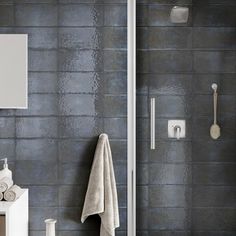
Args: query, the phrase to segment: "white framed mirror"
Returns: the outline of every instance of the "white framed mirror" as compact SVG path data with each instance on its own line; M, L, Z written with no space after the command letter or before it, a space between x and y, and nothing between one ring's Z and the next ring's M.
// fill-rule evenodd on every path
M27 76L28 68L28 34L0 34L0 109L28 109L28 80Z

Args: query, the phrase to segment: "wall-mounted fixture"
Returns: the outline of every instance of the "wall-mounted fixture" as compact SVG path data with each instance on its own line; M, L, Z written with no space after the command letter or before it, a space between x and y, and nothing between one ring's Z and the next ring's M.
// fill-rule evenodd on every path
M214 83L212 84L213 94L213 103L214 117L214 121L210 129L210 135L212 138L213 139L217 139L219 138L221 134L220 132L220 128L218 124L217 123L217 99L218 95L217 90L218 87L216 83Z
M174 6L171 10L170 15L170 19L172 23L186 23L188 22L189 12L189 8L187 7Z
M168 120L168 137L170 138L174 138L178 140L181 138L185 138L186 134L186 124L185 120Z
M150 142L151 140L150 144L150 148L151 150L155 150L155 98L151 98L150 101Z
M11 109L9 108L18 109L25 109L28 107L27 100L28 95L27 94L28 87L27 82L28 59L27 40L27 34L0 34L0 109Z

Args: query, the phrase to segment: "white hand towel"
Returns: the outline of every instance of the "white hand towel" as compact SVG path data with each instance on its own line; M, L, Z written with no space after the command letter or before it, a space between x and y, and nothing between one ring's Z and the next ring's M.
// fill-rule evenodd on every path
M115 236L115 228L119 227L119 219L118 202L116 184L113 166L112 157L107 134L100 134L98 142L96 149L91 171L87 190L81 219L82 223L83 223L89 215L99 214L101 219L101 223L100 236Z
M0 192L0 201L4 200L3 199L3 194L4 193Z
M10 202L15 201L21 196L24 191L23 189L16 185L14 185L4 193L4 198L5 200Z
M13 181L9 178L8 177L4 177L4 178L0 180L0 192L4 192L8 189L13 185Z

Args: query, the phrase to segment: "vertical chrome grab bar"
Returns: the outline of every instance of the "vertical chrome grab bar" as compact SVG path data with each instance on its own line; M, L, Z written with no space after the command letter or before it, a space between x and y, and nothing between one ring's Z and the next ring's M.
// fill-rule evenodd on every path
M155 98L151 98L150 101L150 149L153 150L155 149Z

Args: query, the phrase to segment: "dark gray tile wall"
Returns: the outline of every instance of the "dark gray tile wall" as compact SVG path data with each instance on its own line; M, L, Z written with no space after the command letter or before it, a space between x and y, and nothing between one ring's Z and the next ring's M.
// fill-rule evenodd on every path
M235 198L236 182L235 162L236 148L236 86L236 53L235 49L236 35L236 5L234 0L193 0L163 1L139 0L137 7L137 100L137 150L138 160L137 179L138 183L137 192L137 221L138 235L147 236L231 236L236 234L235 222L236 218ZM213 106L211 85L214 81L219 84L219 107L218 112L222 135L219 140L213 141L209 135L209 128L213 121ZM187 138L179 141L171 140L167 138L167 123L168 119L185 119L187 123ZM190 9L190 17L187 24L176 25L171 23L169 19L170 9L175 5L187 5ZM156 150L150 150L149 129L149 97L156 97Z
M45 235L45 229L44 218L58 218L57 229L57 236L81 235L92 236L99 235L99 225L100 221L98 217L91 217L84 224L80 223L81 212L94 152L98 135L102 132L107 132L110 137L116 175L119 199L121 226L118 230L117 235L122 236L126 235L126 210L127 206L126 195L127 190L126 181L127 142L126 127L126 97L127 90L126 85L127 75L126 60L127 51L126 39L127 25L126 0L39 0L16 0L12 1L0 1L0 33L28 33L29 40L29 110L0 110L0 147L1 155L9 158L10 166L13 171L16 183L30 189L30 236L37 236Z

